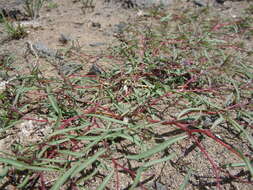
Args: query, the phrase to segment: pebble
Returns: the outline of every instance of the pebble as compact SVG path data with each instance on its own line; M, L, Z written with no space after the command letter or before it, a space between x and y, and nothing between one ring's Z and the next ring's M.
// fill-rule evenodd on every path
M96 64L93 64L88 73L86 74L89 75L99 75L103 73L102 69Z
M207 4L205 1L201 0L194 0L193 3L198 6L200 7L204 7L208 5Z
M92 22L91 26L95 28L101 28L101 24L97 22Z
M59 41L63 44L67 44L70 40L71 42L71 38L68 36L62 33L61 32L59 39Z
M114 30L113 30L116 34L120 34L124 32L124 31L127 26L128 25L124 22L120 22L119 24L114 25Z
M114 2L121 2L123 7L130 8L138 7L141 8L150 8L154 6L168 6L172 4L175 0L122 0L124 1L120 0L114 0Z
M96 42L98 43L94 43L88 44L92 47L95 47L102 46L106 45L106 43L100 42Z

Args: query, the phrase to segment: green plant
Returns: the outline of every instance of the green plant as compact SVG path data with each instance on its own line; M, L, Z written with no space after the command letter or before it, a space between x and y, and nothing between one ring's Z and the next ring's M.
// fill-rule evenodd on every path
M252 16L253 12L253 4L251 4L248 6L249 7L245 9L246 13L251 14Z
M207 14L212 13L188 9L184 13L179 8L177 13L157 9L154 15L130 26L120 37L121 43L111 49L109 53L98 56L113 64L112 69L91 74L83 73L63 74L50 77L40 70L41 64L28 73L18 75L0 95L0 122L5 124L0 130L1 136L8 134L19 137L19 131L30 122L35 122L31 129L38 127L40 134L48 126L52 130L34 143L13 142L9 152L0 157L2 165L1 179L4 184L11 184L21 189L33 189L37 188L54 190L65 189L120 189L122 185L129 189L148 189L147 181L157 178L172 178L173 189L187 189L190 184L192 189L199 188L199 181L202 188L216 188L221 189L231 181L242 187L250 187L252 183L253 170L251 157L253 144L252 133L253 114L252 109L252 88L253 70L250 49L240 45L243 35L252 28L238 25L233 19L226 21L221 17L213 22ZM81 49L71 47L67 53L74 61L83 58L82 63L94 61L94 57L83 53ZM51 60L53 67L50 71L59 71L58 64ZM169 20L164 15L181 15ZM148 18L152 25L148 28L145 22ZM27 123L18 128L17 123ZM241 26L242 30L230 30ZM207 176L202 180L203 172ZM231 36L237 40L230 41ZM180 177L176 178L176 172ZM34 132L31 137L35 138Z
M35 19L39 17L39 13L45 1L46 0L25 0L24 9L27 15L33 19Z
M4 27L7 33L9 38L12 39L17 39L17 40L25 37L26 35L27 37L27 33L25 29L25 28L18 23L19 24L15 24L9 21L3 16L2 18L3 18Z
M14 57L8 53L3 53L5 54L0 54L0 77L2 78L6 78L8 76L8 72L12 71L13 69L14 71L14 67L13 65L14 61Z
M82 6L82 10L85 15L86 12L90 12L94 11L95 5L94 0L81 0Z
M49 9L50 11L50 9L54 9L58 7L58 4L55 2L49 1L51 2L48 2L46 6L48 10Z

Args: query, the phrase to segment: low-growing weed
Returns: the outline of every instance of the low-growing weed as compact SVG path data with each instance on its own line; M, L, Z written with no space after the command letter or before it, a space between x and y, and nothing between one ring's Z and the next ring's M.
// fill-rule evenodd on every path
M82 6L82 10L85 15L87 12L93 12L95 7L95 1L93 0L81 0Z
M184 12L172 10L166 13L161 8L151 12L149 17L144 17L128 27L120 36L120 44L110 49L109 53L94 57L70 47L67 54L74 60L82 58L84 63L102 59L113 64L102 72L83 72L66 75L62 74L52 77L45 76L38 65L29 74L19 75L14 79L0 96L0 112L4 126L1 130L3 138L7 134L16 139L0 158L2 165L1 178L4 184L10 184L25 189L117 189L149 189L162 184L158 180L164 180L171 189L185 189L189 186L193 189L222 189L236 185L250 189L253 174L252 159L252 124L253 120L252 105L252 62L248 58L250 50L240 44L243 35L253 27L251 23L239 24L233 20L226 21L221 18L210 19L207 15L212 12L188 9ZM233 33L238 37L234 42ZM30 125L33 132L27 131ZM58 71L56 63L54 69Z
M35 19L39 17L40 11L42 7L45 2L45 0L25 0L24 9L27 15L33 19Z
M6 31L8 35L9 39L15 39L17 40L25 37L26 35L27 37L27 33L24 27L19 24L14 24L13 22L9 21L3 16L3 20L4 28Z
M58 7L58 4L56 2L50 1L48 3L47 1L46 8L49 10L54 9Z

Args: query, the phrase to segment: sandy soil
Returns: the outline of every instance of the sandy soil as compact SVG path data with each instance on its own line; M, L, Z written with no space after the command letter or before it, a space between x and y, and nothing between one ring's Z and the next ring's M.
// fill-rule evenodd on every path
M62 34L69 37L72 41L78 45L82 51L90 55L99 55L109 47L118 43L116 36L126 25L126 23L132 23L137 20L141 8L137 7L131 8L124 8L121 3L117 3L114 1L107 2L100 0L95 1L94 8L84 9L82 3L77 0L53 0L47 2L47 6L43 7L40 13L40 17L36 19L36 26L27 26L28 36L23 39L17 40L6 40L7 35L2 24L0 24L0 55L8 52L13 54L20 59L15 59L15 65L20 68L21 73L27 66L27 62L25 61L24 54L26 47L25 42L30 41L34 43L39 42L43 43L48 47L57 50L65 49L71 46L71 41L67 44L63 44L59 39ZM158 167L155 167L147 173L147 176L153 176L153 174L158 174L150 181L160 182L155 185L150 185L150 189L157 189L162 190L177 189L182 182L186 173L185 166L191 166L194 170L195 174L191 179L191 185L186 189L200 189L204 190L213 189L208 187L209 181L214 181L212 169L208 162L199 151L189 145L190 141L184 140L181 145L176 145L168 149L168 153L172 152L177 149L179 156L171 162ZM213 159L219 163L224 164L230 162L234 162L238 161L237 156L231 156L231 153L226 153L226 149L221 149L210 140L205 140L204 144L208 151L213 155L219 155ZM218 13L227 16L235 17L240 15L241 8L247 6L246 2L233 2L229 1L222 5L216 5ZM236 190L238 189L249 190L253 188L250 184L246 184L242 185L235 182L230 182L229 177L224 180L224 189L231 190ZM12 0L7 2L6 0L0 0L0 8L11 9L19 9L23 12L21 0ZM160 128L159 134L163 133L165 137L169 137L170 130ZM79 61L85 66L84 70L88 70L91 64L83 60ZM226 130L221 129L217 129L221 135L231 135L226 133ZM120 185L122 185L122 189L126 189L128 183L128 179ZM45 70L49 75L52 69L45 65ZM183 2L188 6L196 7L191 2ZM50 7L50 2L55 3L56 7ZM240 174L240 170L235 170L234 175ZM104 66L110 66L108 62L103 62ZM192 149L186 157L186 153L188 149ZM94 189L90 183L90 189ZM246 151L246 142L244 145ZM212 186L214 190L216 186ZM42 64L43 60L39 63ZM0 147L3 148L2 144Z

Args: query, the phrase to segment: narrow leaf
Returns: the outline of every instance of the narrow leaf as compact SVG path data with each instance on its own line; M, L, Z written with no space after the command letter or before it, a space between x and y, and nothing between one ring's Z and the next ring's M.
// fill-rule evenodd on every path
M180 185L179 190L184 190L189 182L189 179L192 173L192 169L189 169L187 173L187 174L184 179L183 184Z
M75 165L66 172L62 172L65 173L57 179L55 184L49 189L51 190L59 190L62 186L70 177L72 173L76 170L77 167L78 169L79 164L77 164Z
M168 156L157 160L153 160L144 164L142 167L148 167L152 166L156 164L158 164L162 162L165 162L172 159L174 156L175 158L175 154L172 154Z
M160 152L174 143L187 137L187 135L182 136L176 137L175 137L168 140L162 143L155 146L147 151L137 155L131 155L127 156L127 158L135 160L143 159L149 157L158 152Z
M82 163L75 169L71 175L71 177L73 177L77 174L82 171L90 165L95 161L99 158L98 157L105 153L107 151L104 149L98 152L93 156L88 159Z
M110 173L99 186L97 189L98 190L103 190L106 186L109 181L113 175L114 174L114 170L113 169Z
M59 116L61 116L61 109L60 111L59 107L57 103L57 100L55 98L52 94L50 89L48 85L47 88L48 98L54 110L57 114Z

